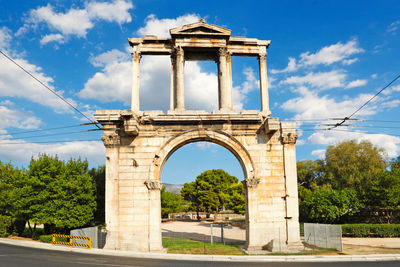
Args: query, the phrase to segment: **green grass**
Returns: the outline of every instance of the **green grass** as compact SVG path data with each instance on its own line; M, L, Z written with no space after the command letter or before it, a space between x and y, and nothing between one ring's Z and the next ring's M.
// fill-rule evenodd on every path
M192 240L183 238L163 238L162 241L163 247L168 249L168 253L187 254L214 254L237 255L243 255L244 253L240 247L239 249L239 244L226 244L226 245L219 243L213 243L197 241Z

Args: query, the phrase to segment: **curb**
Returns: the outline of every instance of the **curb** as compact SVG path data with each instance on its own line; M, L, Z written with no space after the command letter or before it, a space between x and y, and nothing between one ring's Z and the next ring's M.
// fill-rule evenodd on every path
M329 255L313 256L305 256L301 255L297 256L252 256L218 255L169 254L165 253L149 253L139 252L123 251L104 249L94 249L72 248L64 246L53 246L52 244L14 239L0 238L0 243L31 248L51 250L86 254L101 255L125 257L130 257L151 259L174 260L197 261L244 262L344 262L367 261L400 261L400 254L382 254L360 255L337 255L333 256Z

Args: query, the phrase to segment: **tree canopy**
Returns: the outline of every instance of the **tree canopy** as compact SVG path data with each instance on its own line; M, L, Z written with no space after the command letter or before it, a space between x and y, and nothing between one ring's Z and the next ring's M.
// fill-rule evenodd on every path
M339 223L345 221L354 222L356 216L369 220L368 214L379 214L385 218L385 222L392 222L394 211L400 209L400 157L388 161L384 150L377 147L368 141L362 141L350 140L329 146L324 160L312 160L298 161L297 166L299 187L300 215L302 221ZM381 218L377 218L376 222L382 222Z
M181 191L181 193L184 199L191 202L191 208L198 212L218 212L227 209L229 209L242 214L245 212L244 189L243 184L239 183L237 178L220 169L215 169L211 170L207 170L196 177L196 180L190 183L185 183Z

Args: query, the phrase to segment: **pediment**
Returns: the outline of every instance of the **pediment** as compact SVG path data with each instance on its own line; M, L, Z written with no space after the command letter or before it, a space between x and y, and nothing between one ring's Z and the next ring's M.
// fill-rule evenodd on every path
M189 35L193 36L198 35L202 35L223 36L227 36L229 37L231 33L231 30L227 29L214 25L205 23L204 19L199 21L199 22L194 23L185 25L183 27L170 29L170 32L171 36L176 35Z

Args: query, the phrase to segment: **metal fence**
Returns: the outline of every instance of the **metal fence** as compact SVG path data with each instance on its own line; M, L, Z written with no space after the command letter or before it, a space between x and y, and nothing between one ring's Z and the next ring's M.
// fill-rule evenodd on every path
M333 248L342 251L342 231L340 225L321 224L309 223L304 223L304 239L305 243L313 245L324 248Z
M83 236L87 237L91 237L92 243L92 248L103 248L105 244L106 236L106 232L102 231L100 226L96 227L91 227L76 229L70 231L70 235L83 237ZM73 242L79 244L83 243L83 240L78 239L74 239Z

